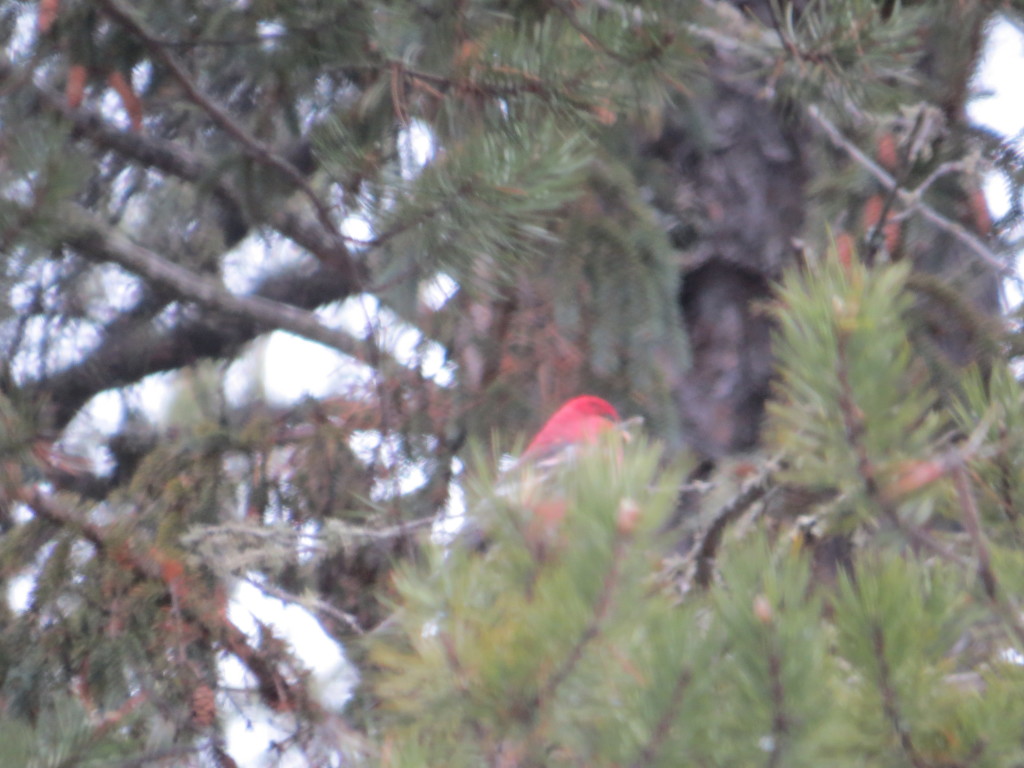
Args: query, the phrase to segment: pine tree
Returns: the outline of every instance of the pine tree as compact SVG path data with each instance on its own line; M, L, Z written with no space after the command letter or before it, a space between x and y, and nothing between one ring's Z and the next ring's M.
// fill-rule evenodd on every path
M311 765L1018 765L1022 553L1017 512L1022 473L1017 328L997 318L1019 215L1022 159L1014 143L970 124L965 111L986 27L1001 16L1018 24L1024 7L1013 2L830 0L727 2L723 0L188 3L177 1L44 0L0 5L3 288L0 316L0 580L0 765L236 765L225 731L238 713L262 707L287 731L266 760ZM622 446L609 434L554 471L566 514L541 547L522 534L531 512L509 488L531 479L497 467L560 402L585 391L605 396L625 416L644 416L644 437ZM356 669L350 701L340 710L325 703L307 665L272 626L246 633L229 609L240 580L314 613ZM329 382L293 375L322 395L281 404L254 374L270 356L277 330L336 353ZM444 534L461 499L492 538L483 552L457 546ZM1011 212L993 222L978 191L983 169L1003 174L1012 193ZM171 395L159 415L144 401L161 384ZM244 690L227 685L225 663L245 669Z

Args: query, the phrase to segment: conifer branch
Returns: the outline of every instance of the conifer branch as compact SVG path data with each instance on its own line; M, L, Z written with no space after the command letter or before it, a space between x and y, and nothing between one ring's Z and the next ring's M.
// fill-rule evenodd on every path
M767 764L768 768L777 768L783 752L782 746L789 729L789 722L785 709L785 692L782 677L782 665L778 649L773 647L769 653L767 658L768 667L772 716L771 728L772 732L771 750Z
M48 403L46 413L53 428L62 429L94 395L101 391L134 383L152 373L177 369L203 359L232 357L266 329L243 318L235 319L215 309L185 313L168 327L159 326L152 321L169 300L158 290L143 295L139 304L117 316L103 327L103 338L98 347L82 360L27 384L22 390L27 401ZM264 280L249 294L310 310L336 297L338 288L335 273L324 268L309 272L300 268L285 270Z
M656 57L662 48L653 44L650 49L635 57L628 57L610 48L602 41L577 18L573 7L565 0L550 0L553 7L560 12L570 25L574 29L579 33L588 44L617 63L629 66L633 66Z
M251 157L282 174L303 193L313 206L320 224L333 240L338 253L343 254L344 258L334 260L349 281L358 282L359 272L348 257L344 239L333 219L330 209L313 189L303 174L290 162L269 146L255 138L226 111L205 94L173 53L128 9L117 0L101 0L102 5L110 15L139 38L158 61L162 63L183 88L189 99L203 110L223 131L237 142Z
M896 692L893 687L891 672L885 654L885 640L882 628L876 624L872 626L872 639L875 656L878 663L878 683L882 699L883 711L893 730L899 739L902 750L915 768L931 768L929 763L920 755L913 742L912 736L905 726L899 709Z
M619 580L622 559L625 554L627 535L620 533L616 537L613 547L611 562L593 608L593 613L588 623L559 668L550 675L537 694L528 710L537 723L540 711L579 663L588 645L599 636L611 610L614 592Z
M685 693L693 679L692 671L688 668L683 668L677 676L669 701L653 730L650 738L644 747L638 759L631 764L631 768L642 768L656 764L658 755L676 720L684 699Z
M101 115L84 107L70 108L61 96L37 84L30 83L26 85L45 107L71 124L76 134L86 137L96 146L183 180L209 186L213 198L225 208L225 216L236 221L244 221L246 217L242 196L207 160L183 145L152 135L119 129L105 121ZM336 270L340 275L348 271L340 262L350 262L358 278L347 285L346 294L359 292L365 269L343 245L340 249L336 240L313 222L282 206L269 206L259 212L261 218L265 218L267 225L305 250L326 266ZM0 60L0 83L16 78L16 70Z
M922 187L912 191L901 189L898 181L845 136L841 130L823 114L820 108L813 104L806 107L806 112L810 118L829 139L859 165L870 173L887 191L896 192L900 201L906 208L908 212L916 212L939 229L949 234L963 244L975 255L994 269L1002 276L1013 276L1013 270L1004 259L999 256L975 235L959 224L947 218L921 200Z
M965 465L960 461L952 470L953 480L961 510L963 523L973 545L977 562L977 572L988 600L1005 618L1011 630L1019 643L1024 647L1024 622L1022 622L1019 609L1008 600L1003 598L1003 590L1000 590L991 562L990 552L982 530L980 515L974 495L971 489Z
M876 468L869 455L864 437L865 427L862 411L856 403L849 378L848 369L847 331L840 327L836 328L837 364L836 374L839 385L839 405L847 438L856 458L857 469L865 494L888 522L910 540L949 561L963 566L967 563L964 558L933 537L920 527L906 524L901 517L896 506L879 485Z
M883 235L890 223L890 218L894 221L900 220L900 216L894 217L889 216L897 200L899 189L905 186L909 179L913 166L911 159L913 148L919 134L923 131L925 124L924 111L920 110L917 115L906 144L906 148L900 160L899 176L895 183L888 191L878 215L878 219L866 239L867 249L864 259L867 264L873 264L878 251L884 241ZM920 195L927 187L922 184L918 189ZM901 215L909 215L911 209L907 208Z
M970 488L965 468L961 462L952 469L953 480L961 510L964 526L972 542L977 559L977 571L987 596L992 601L996 601L998 594L996 579L992 570L990 556L987 543L982 532L980 518L976 502Z
M747 481L739 493L721 507L699 541L694 545L688 558L695 561L696 569L694 578L697 585L703 588L710 587L712 580L714 561L726 527L741 516L745 511L766 496L773 487L774 473L778 465L773 461L753 478Z
M144 580L164 585L170 597L179 602L183 619L199 626L221 642L226 651L235 656L255 677L261 698L271 708L280 711L292 711L300 705L307 707L315 706L299 683L291 683L271 658L252 646L247 636L222 611L214 609L203 600L166 577L163 567L156 557L137 552L133 541L112 541L104 528L65 508L34 486L22 486L17 493L17 499L33 511L37 517L57 526L78 532L84 539L93 545L100 556L107 558L120 567L128 569Z
M1014 269L980 239L961 225L941 214L922 200L921 195L926 187L921 187L913 191L904 190L896 179L845 136L841 129L828 119L816 104L808 104L804 110L812 122L840 149L875 178L889 192L895 194L908 211L916 212L937 228L951 235L965 246L976 256L993 268L1002 276L1014 276ZM729 34L697 24L688 24L685 29L692 35L728 50L745 55L765 66L770 66L773 62L772 56L763 48L740 39L735 35ZM773 94L766 89L758 94L763 99L769 99ZM719 4L706 0L706 4L718 11ZM745 27L751 27L751 39L756 39L752 26L744 23ZM741 22L740 17L731 17L733 23Z

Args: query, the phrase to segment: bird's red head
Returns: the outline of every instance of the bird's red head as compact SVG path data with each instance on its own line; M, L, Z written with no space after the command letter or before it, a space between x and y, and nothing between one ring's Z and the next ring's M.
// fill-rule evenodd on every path
M584 395L569 400L554 413L528 444L523 454L523 458L537 458L570 445L593 442L602 432L615 426L621 420L616 410L608 401L596 396Z

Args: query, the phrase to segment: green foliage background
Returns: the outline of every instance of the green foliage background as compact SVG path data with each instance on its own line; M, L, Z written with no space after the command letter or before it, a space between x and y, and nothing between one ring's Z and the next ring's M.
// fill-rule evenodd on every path
M266 765L715 766L1013 766L1021 764L1024 554L1019 505L1024 479L1018 309L1000 317L997 292L1019 238L1023 158L1016 144L970 123L965 110L988 26L1022 23L1021 1L469 0L199 3L176 0L43 0L0 3L0 346L0 766L235 766L229 729L240 720L273 719L280 735L261 758ZM596 444L553 472L498 465L564 398L587 391L607 396L625 416L644 416L643 438ZM332 701L277 627L245 632L228 607L239 579L314 615L351 664L355 684L345 705ZM257 376L276 330L336 352L336 373L317 397L282 404ZM756 446L711 440L695 422L687 387L715 366L699 411L728 438L738 433L716 391L758 366L744 355L766 323L773 329L772 374L750 385ZM756 288L708 322L686 300L719 302L715 273ZM978 204L983 170L1006 179L1011 210L993 222ZM445 534L464 494L467 520L487 534L483 552ZM545 496L566 507L563 521L538 533L533 511ZM171 403L158 414L143 401L162 381ZM245 671L241 686L228 684L226 663ZM724 328L740 348L714 348Z

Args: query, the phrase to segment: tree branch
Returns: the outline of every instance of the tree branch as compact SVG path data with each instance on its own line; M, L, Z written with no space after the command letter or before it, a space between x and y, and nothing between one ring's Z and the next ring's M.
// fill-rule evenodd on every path
M66 425L84 404L101 391L134 383L151 374L180 368L201 359L230 357L265 330L247 319L213 310L199 311L187 314L171 327L155 323L136 308L123 314L104 327L100 344L82 361L27 384L24 391L29 401L49 402L54 426L59 429ZM339 276L331 270L322 268L308 273L286 272L269 278L251 294L309 309L344 296L344 286L339 285Z
M213 122L238 143L249 156L279 172L307 197L317 214L318 221L334 242L335 247L339 253L346 253L344 239L332 217L330 209L311 187L306 178L293 164L277 153L274 149L255 138L226 111L220 107L200 89L174 54L165 47L158 36L149 31L133 12L123 6L116 0L101 0L108 14L141 39L153 56L165 66L182 87L189 99L209 115ZM344 259L339 264L349 279L355 281L359 277L350 259Z
M712 570L717 550L727 526L760 500L772 489L776 465L773 461L756 476L747 482L737 495L721 507L703 535L691 551L687 559L694 559L696 566L694 579L697 585L703 588L710 587L712 578Z
M939 229L951 235L969 249L972 253L994 269L1002 276L1012 276L1013 270L1006 260L991 250L987 245L961 225L947 218L922 201L921 195L926 188L925 184L916 190L910 191L901 188L895 178L848 139L837 126L828 119L816 105L810 105L805 110L809 117L832 142L836 146L841 149L855 162L870 173L886 190L894 193L907 210L916 212Z
M904 717L899 709L896 692L893 686L892 675L885 654L885 639L882 628L877 624L873 626L872 637L875 654L878 661L878 682L882 699L882 704L884 713L899 741L902 749L908 760L914 768L930 768L930 763L924 759L913 742L912 736L905 723Z
M172 598L177 600L185 619L203 628L219 641L225 650L235 656L256 678L262 699L269 706L276 709L291 709L300 703L308 707L316 705L304 689L302 679L293 684L270 656L253 647L246 635L219 610L211 608L200 595L202 591L178 589L168 581L157 558L137 551L133 541L113 543L109 541L106 529L67 509L35 487L25 486L20 491L18 500L25 504L40 518L60 527L73 530L93 545L101 556L115 559L120 565L129 567L139 578L165 585Z
M980 516L976 501L970 487L966 468L962 462L953 467L952 476L961 510L964 527L970 536L977 559L977 571L988 600L1004 617L1018 642L1024 644L1024 624L1021 619L1019 609L1009 600L1004 600L991 565L991 558L987 543L982 532Z
M1010 264L964 227L942 215L922 200L920 194L926 187L913 191L904 190L896 179L845 136L841 130L827 118L817 105L811 103L804 110L812 122L840 149L875 178L888 191L894 193L906 209L915 211L937 228L951 235L976 256L1004 276L1012 276L1015 272ZM705 4L719 14L729 13L730 24L741 25L745 39L697 24L685 25L686 30L695 37L738 55L744 56L765 66L771 66L774 62L773 56L761 46L747 41L765 40L765 36L758 27L745 21L726 4L705 0ZM769 89L758 92L760 98L767 100L774 95Z
M242 317L265 330L282 329L340 351L358 360L367 361L367 355L363 344L344 332L328 328L312 312L256 295L236 296L213 280L188 270L133 242L116 230L103 224L85 209L75 204L64 204L56 218L62 225L61 239L92 260L113 262L134 273L171 291L182 299L232 315Z
M63 96L27 81L23 86L47 109L70 123L75 133L85 137L99 148L184 180L209 186L212 196L221 205L228 220L241 223L246 230L255 222L247 220L252 214L237 191L209 161L186 147L159 137L121 130L107 123L99 114L84 108L73 109L67 106ZM257 213L270 227L308 252L325 265L337 271L348 285L346 293L356 293L366 278L364 266L351 254L345 243L313 222L281 206L263 205ZM0 83L14 79L23 80L18 71L5 62L0 61ZM237 242L243 234L235 233L228 239Z
M650 739L644 746L639 757L631 764L631 768L643 768L656 764L659 753L665 741L668 737L678 716L686 691L693 679L693 673L688 667L684 667L677 676L669 701L653 730Z

